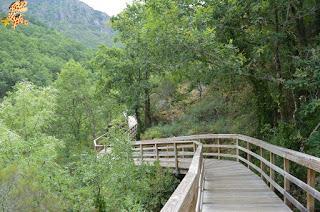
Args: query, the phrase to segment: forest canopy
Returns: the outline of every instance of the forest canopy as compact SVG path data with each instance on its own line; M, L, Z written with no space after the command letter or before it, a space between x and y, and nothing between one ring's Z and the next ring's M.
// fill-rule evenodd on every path
M120 14L111 18L111 27L116 31L114 39L120 43L117 47L102 46L92 50L37 22L33 22L29 27L19 28L15 31L9 28L0 28L0 203L0 208L5 211L18 211L26 205L29 209L84 211L158 211L170 196L179 182L173 175L158 164L154 166L135 166L131 154L132 138L118 126L126 125L122 112L135 115L138 122L137 140L206 133L239 133L259 138L274 144L320 157L320 1L303 0L293 1L263 1L243 0L239 1L191 0L136 0ZM93 149L93 139L109 131L109 143L114 149L113 153L99 159ZM302 170L296 169L295 174L302 177Z

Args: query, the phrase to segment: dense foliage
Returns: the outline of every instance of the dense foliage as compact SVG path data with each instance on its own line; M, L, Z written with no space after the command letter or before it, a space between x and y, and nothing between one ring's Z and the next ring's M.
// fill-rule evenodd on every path
M151 211L159 210L174 190L178 182L172 174L163 169L159 165L151 166L136 166L133 161L131 150L131 140L126 132L116 126L109 128L108 143L112 148L112 152L107 155L98 158L92 147L92 141L95 135L95 127L100 127L99 133L103 132L102 126L106 126L108 119L115 119L121 107L113 110L112 102L109 101L108 107L102 107L98 105L107 101L92 100L92 92L95 80L90 80L89 73L76 62L72 61L65 65L56 82L51 87L39 87L27 82L20 83L15 86L13 91L7 94L0 106L0 208L4 211L38 210L61 211L142 211L146 210ZM72 86L78 86L78 90L68 90Z
M319 155L319 102L319 10L320 5L318 1L268 1L258 2L249 0L243 1L221 1L153 0L151 1L137 1L112 20L113 27L119 31L118 37L125 46L125 50L100 49L95 60L97 67L102 73L101 86L106 89L111 86L118 87L128 87L125 82L136 88L124 90L120 95L129 96L135 95L134 101L128 104L143 124L142 131L148 129L145 137L164 136L205 132L235 132L256 136L293 149L304 151Z
M56 78L57 74L65 63L70 60L83 61L87 56L86 49L80 44L71 40L56 32L48 29L38 23L25 27L20 27L15 31L10 28L5 28L0 26L0 97L3 97L7 91L18 82L24 80L31 81L37 85L44 86L49 85Z
M275 144L320 157L320 15L320 2L308 0L288 1L261 1L245 0L241 1L187 0L137 0L111 21L122 48L101 46L92 58L82 46L34 21L30 27L16 30L0 29L0 95L2 99L0 107L0 198L2 210L17 211L26 206L31 209L40 208L47 210L153 211L159 209L174 189L177 181L157 165L136 167L132 162L128 135L116 128L111 127L108 143L115 150L109 155L98 159L92 151L92 140L106 131L107 126L115 126L121 121L121 113L126 110L137 117L139 126L137 139L175 136L200 133L240 133L260 138ZM57 23L56 29L65 29L72 34L76 31L77 39L88 45L88 39L82 40L81 28L72 28L72 23ZM305 181L305 171L293 165L292 172L301 179ZM57 14L49 12L45 25ZM294 191L295 195L303 197L299 191ZM96 46L98 37L91 42ZM47 0L38 6L48 5Z
M111 27L106 23L110 18L108 15L102 12L95 10L79 0L28 0L28 11L26 14L27 19L36 20L45 26L56 30L66 36L75 40L87 47L94 48L101 45L113 46L113 42L112 38L114 33ZM1 0L0 8L0 12L7 12L9 6L12 2L12 0Z

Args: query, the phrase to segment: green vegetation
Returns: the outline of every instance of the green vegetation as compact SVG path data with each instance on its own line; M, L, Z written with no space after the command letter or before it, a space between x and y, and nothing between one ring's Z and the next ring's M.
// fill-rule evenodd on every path
M101 45L113 46L113 40L112 40L114 33L111 27L107 23L110 18L107 14L94 10L84 3L78 0L28 0L28 11L26 14L27 20L36 20L46 27L53 29L72 39L81 43L87 47L94 48ZM12 2L12 0L1 0L0 12L7 12L8 7Z
M144 137L162 137L175 135L201 133L242 133L261 138L286 147L316 155L320 155L318 126L319 120L319 31L319 16L317 10L320 6L319 2L309 1L292 2L288 1L269 1L265 2L243 1L220 2L216 1L203 1L199 2L167 0L163 1L152 0L137 2L129 7L122 13L112 19L113 27L119 31L119 38L125 47L121 54L114 54L115 50L99 50L96 63L102 74L102 86L106 89L115 81L114 86L120 86L118 79L129 80L136 90L127 89L127 95L135 94L135 101L128 105L136 114L142 124L142 131L146 130ZM103 63L104 58L113 58L111 68L108 63Z
M81 33L93 20L84 16L76 24L70 22L52 23L57 11L63 10L61 19L66 20L64 14L74 14L64 0L63 9L53 0L53 10L47 15L40 11L48 1L42 1L29 27L20 27L16 30L1 28L0 37L0 208L5 211L33 210L37 208L53 211L65 210L72 211L158 211L177 185L177 180L158 165L136 167L132 161L129 135L117 129L115 124L109 130L111 139L107 141L113 148L112 154L97 158L92 147L92 140L105 132L109 125L122 122L122 111L137 115L139 126L137 138L153 138L204 133L239 133L257 137L275 144L320 157L320 41L320 2L307 0L293 1L237 1L144 0L136 1L120 14L111 19L112 28L117 31L117 40L121 42L121 48L103 46L89 51L81 45L46 27L55 24L57 29L72 37L86 35ZM97 47L101 37L92 38L91 33L84 39L75 37L86 46ZM293 167L292 172L302 179L302 170ZM74 4L79 1L67 2Z
M10 91L0 105L0 168L0 206L3 211L37 210L62 211L66 210L79 211L91 211L95 210L104 211L156 211L160 209L175 189L178 181L172 174L163 169L159 165L151 166L135 166L132 158L131 147L131 140L128 134L115 126L109 129L108 144L112 146L112 152L106 156L98 158L92 147L92 141L96 133L103 133L103 127L108 124L108 119L112 120L116 119L121 107L116 108L111 101L94 99L93 94L96 81L89 77L89 73L78 63L71 61L65 65L54 84L49 87L39 87L27 82L23 82L16 85L11 93ZM94 131L99 127L100 131Z
M70 60L73 59L77 61L84 61L87 57L86 49L80 44L64 37L64 36L54 31L48 29L37 23L36 24L32 24L28 27L19 27L15 31L10 28L5 28L1 26L0 31L1 48L0 53L0 97L3 97L7 91L19 81L26 80L35 83L36 85L45 86L51 84L56 78L57 74L65 63Z

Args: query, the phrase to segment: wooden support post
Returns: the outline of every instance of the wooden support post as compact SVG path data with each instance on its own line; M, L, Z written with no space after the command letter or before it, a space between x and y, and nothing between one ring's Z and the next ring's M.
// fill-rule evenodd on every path
M236 142L236 154L237 158L236 159L238 163L239 161L239 140L237 137Z
M219 148L220 143L220 139L218 137L217 141L218 149L218 159L222 158L220 156L220 146Z
M178 174L179 173L178 162L178 156L177 145L178 144L174 143L174 149L175 161L175 165L176 173Z
M143 161L143 146L144 145L140 144L140 153L141 165Z
M285 176L284 178L284 188L285 192L290 193L290 182ZM290 162L289 160L284 158L284 171L288 173L290 172ZM286 195L284 195L284 200L285 204L289 206L290 202L286 197Z
M159 153L158 149L158 145L156 142L155 146L156 158L156 160L159 160Z
M193 143L193 148L194 154L196 151L197 147L196 143Z
M315 175L315 171L309 168L308 167L307 174L307 181L308 185L314 188L315 186L315 180L316 182L315 178L316 177ZM314 212L315 210L315 201L313 196L308 193L307 194L307 208L309 212Z
M248 152L247 154L247 161L250 162L251 162L251 156ZM251 147L250 149L250 144L251 143L247 142L247 151L248 149L250 152ZM250 166L248 163L248 167L250 170Z
M273 180L275 179L275 173L274 171L270 166L269 171L270 179ZM271 151L270 153L270 162L271 164L275 164L275 156ZM275 189L271 183L270 184L270 189L273 191L275 191Z
M264 171L264 164L260 159L260 168L262 171L263 173ZM264 148L260 147L260 155L263 159L263 149ZM263 174L259 175L262 177L260 178L263 178Z

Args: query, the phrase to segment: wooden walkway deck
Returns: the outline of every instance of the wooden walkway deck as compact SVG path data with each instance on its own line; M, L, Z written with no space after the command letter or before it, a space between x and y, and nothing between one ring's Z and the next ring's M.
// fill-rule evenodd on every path
M136 141L133 145L133 157L136 164L148 163L153 164L158 161L162 167L173 168L175 173L187 174L161 210L161 212L185 212L216 211L220 212L227 211L281 212L293 209L304 212L311 212L320 211L320 208L316 208L320 201L319 181L320 177L320 158L270 144L261 140L238 134L207 134L201 135L185 136L143 141ZM291 162L305 170L306 178L302 180L295 176L290 169ZM94 140L94 144L96 151L103 155L109 147L98 144L102 136ZM296 198L293 191L297 188L304 192L306 202Z
M270 189L262 179L242 164L238 162L234 161L223 160L207 159L204 164L204 181L202 194L203 198L201 207L203 212L212 211L217 211L221 212L226 211L239 211L270 212L283 212L291 211L279 197L273 192Z

